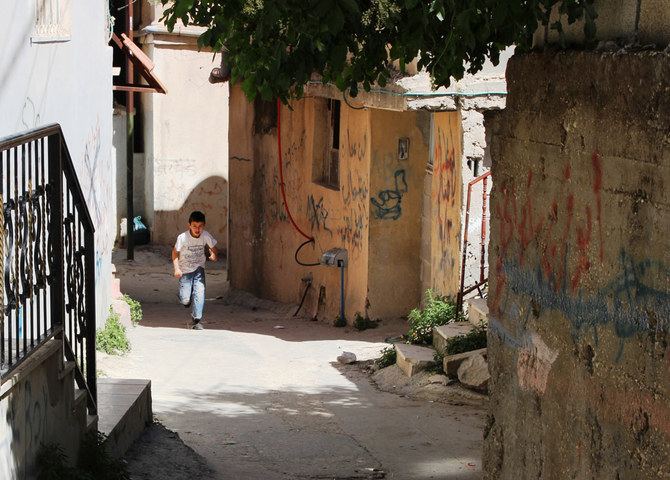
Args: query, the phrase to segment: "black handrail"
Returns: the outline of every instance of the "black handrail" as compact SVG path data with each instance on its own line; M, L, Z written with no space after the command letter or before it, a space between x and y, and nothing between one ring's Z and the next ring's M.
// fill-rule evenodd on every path
M88 410L90 414L97 414L96 399L95 330L96 324L94 227L60 125L53 124L0 140L0 307L0 373L3 381L23 362L51 338L62 338L64 358L75 363L75 377L78 387L88 391Z

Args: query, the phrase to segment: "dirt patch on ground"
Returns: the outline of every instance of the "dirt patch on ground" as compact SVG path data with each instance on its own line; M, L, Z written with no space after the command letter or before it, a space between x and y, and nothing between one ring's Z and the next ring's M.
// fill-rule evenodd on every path
M414 399L458 405L482 406L487 404L488 396L466 389L457 382L440 373L424 371L408 378L396 364L382 369L375 369L373 365L363 366L363 370L368 372L371 380L379 390Z

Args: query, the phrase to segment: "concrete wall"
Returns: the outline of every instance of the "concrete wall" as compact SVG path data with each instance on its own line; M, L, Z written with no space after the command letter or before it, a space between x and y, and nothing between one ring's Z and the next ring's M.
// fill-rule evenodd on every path
M462 182L462 132L460 112L442 112L434 114L432 129L433 142L432 155L432 165L430 241L430 268L429 287L441 294L455 297L459 289L461 234Z
M229 271L232 287L252 292L258 296L284 302L299 303L307 283L301 280L311 276L313 282L305 300L303 313L334 318L340 311L341 290L339 269L320 266L304 267L294 261L295 250L306 240L291 224L283 204L280 188L275 104L250 104L236 85L231 89L230 116L239 119L230 126L230 165L231 181L235 188L231 189L231 249ZM282 106L281 138L284 182L287 201L295 222L306 235L314 237L315 242L300 249L299 258L302 263L318 263L322 253L331 248L346 248L349 255L349 265L346 269L345 290L346 315L351 317L355 311L364 312L367 292L368 238L368 206L370 151L369 112L342 108L340 159L342 188L338 190L313 182L315 103L324 99L309 98L292 104L293 112Z
M144 137L144 152L136 153L134 185L134 214L142 216L152 232L152 243L173 245L178 234L188 229L188 215L195 210L201 210L207 216L207 229L219 242L219 251L226 254L228 230L228 83L211 84L208 80L211 69L220 65L220 59L207 50L198 51L197 38L203 28L178 26L172 35L159 21L164 7L143 1L136 15L141 19L141 26L136 28L135 39L155 64L153 72L167 88L168 94L148 93L139 94L140 99L138 112L142 117L143 130L135 133ZM119 115L115 117L118 164L126 166L125 142L125 113L119 110ZM126 182L124 173L118 180L119 203L117 225L126 214Z
M359 109L350 108L343 102L341 106L340 154L340 189L330 188L313 181L314 160L318 146L318 128L324 128L316 116L323 98L311 97L292 104L292 110L282 106L281 136L285 190L288 204L295 222L306 235L314 237L314 243L306 245L298 255L303 263L318 262L323 252L332 248L345 248L349 254L344 283L345 316L351 321L357 313L375 318L405 315L419 302L421 295L421 217L426 169L430 155L430 112L394 112L371 108ZM321 266L300 266L294 260L295 251L306 239L292 226L284 208L281 196L277 150L277 130L270 117L276 114L273 105L249 104L239 88L232 86L230 116L239 120L230 127L231 217L231 243L230 270L231 286L274 300L299 303L307 283L304 278L313 279L303 306L305 314L331 319L339 315L342 295L339 269ZM398 158L398 140L409 139L409 156L405 159Z
M430 153L430 137L431 113L425 111L413 112L394 112L379 110L371 110L371 139L370 209L369 292L369 312L372 318L397 316L408 313L417 306L421 298L420 267L420 249L422 240L421 215L423 204L424 178ZM409 152L406 159L399 159L398 144L403 137L409 141Z
M494 180L490 295L489 352L491 404L485 434L484 462L489 478L622 478L648 479L670 478L670 351L668 344L670 309L670 199L667 192L670 185L670 96L670 59L667 53L650 51L621 53L573 52L516 55L509 64L507 73L509 93L506 110L486 118L493 131L492 155Z
M63 20L67 27L61 36L37 36L35 26L35 2L13 0L3 3L3 13L0 17L0 42L3 46L0 60L0 137L16 134L26 130L52 123L60 123L95 227L97 320L103 325L109 311L111 270L111 255L116 229L111 219L116 218L115 189L115 165L112 160L112 52L108 44L107 2L103 0L79 0L61 1Z
M36 478L37 470L36 458L43 445L57 444L72 464L76 463L80 442L85 433L87 418L85 397L79 403L74 400L74 382L72 370L62 378L58 377L62 367L62 343L56 340L52 340L17 369L3 384L0 393L0 416L7 421L0 422L0 478L6 479L19 480Z
M662 48L668 44L668 26L670 22L670 11L666 0L621 0L614 2L607 0L595 0L593 5L598 15L596 22L596 40L600 41L617 43L621 46L633 44L650 45L655 45ZM584 44L585 38L583 31L584 22L582 21L569 25L563 20L566 43L578 46ZM538 29L533 39L536 46L541 46L547 44L554 44L558 42L558 33L548 26ZM550 21L550 24L558 19L558 7L554 7Z

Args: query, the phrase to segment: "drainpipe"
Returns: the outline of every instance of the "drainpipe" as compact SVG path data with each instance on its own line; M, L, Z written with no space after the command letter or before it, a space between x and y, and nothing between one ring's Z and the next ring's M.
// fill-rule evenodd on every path
M127 223L126 227L127 235L127 260L134 260L134 219L133 196L134 186L133 182L134 168L134 93L131 91L127 91L127 149L126 153L127 157L127 169L126 173L127 187ZM134 36L133 27L133 2L129 2L126 16L128 31L128 38L132 41ZM127 81L129 85L133 85L133 65L129 56L127 59Z

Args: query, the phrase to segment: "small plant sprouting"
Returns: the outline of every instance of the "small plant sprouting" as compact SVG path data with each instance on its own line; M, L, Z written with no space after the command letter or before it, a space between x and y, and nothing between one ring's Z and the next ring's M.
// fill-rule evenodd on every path
M392 365L396 363L397 357L397 353L394 346L389 346L383 348L380 352L381 356L374 361L380 368L385 368Z
M105 325L104 329L96 329L96 349L105 353L112 355L119 355L127 353L131 349L130 344L126 334L126 327L121 324L120 319L120 315L114 311L110 306L110 313Z
M131 320L134 326L137 326L141 320L143 315L141 305L139 301L133 299L125 293L122 299L129 305L130 309Z
M356 312L353 325L357 330L362 331L367 329L376 328L379 326L378 322L373 321L367 316L363 317L360 312Z
M469 333L453 337L448 339L445 348L445 355L454 355L487 347L487 328L482 321L478 326L473 327Z
M346 317L341 317L339 314L334 321L333 324L334 327L344 327L348 324L347 323Z
M409 334L409 343L430 345L432 342L432 336L433 328L439 326L455 321L463 321L463 313L457 312L456 303L448 297L440 295L430 289L426 291L427 304L423 310L416 308L411 311L408 318L411 323Z

